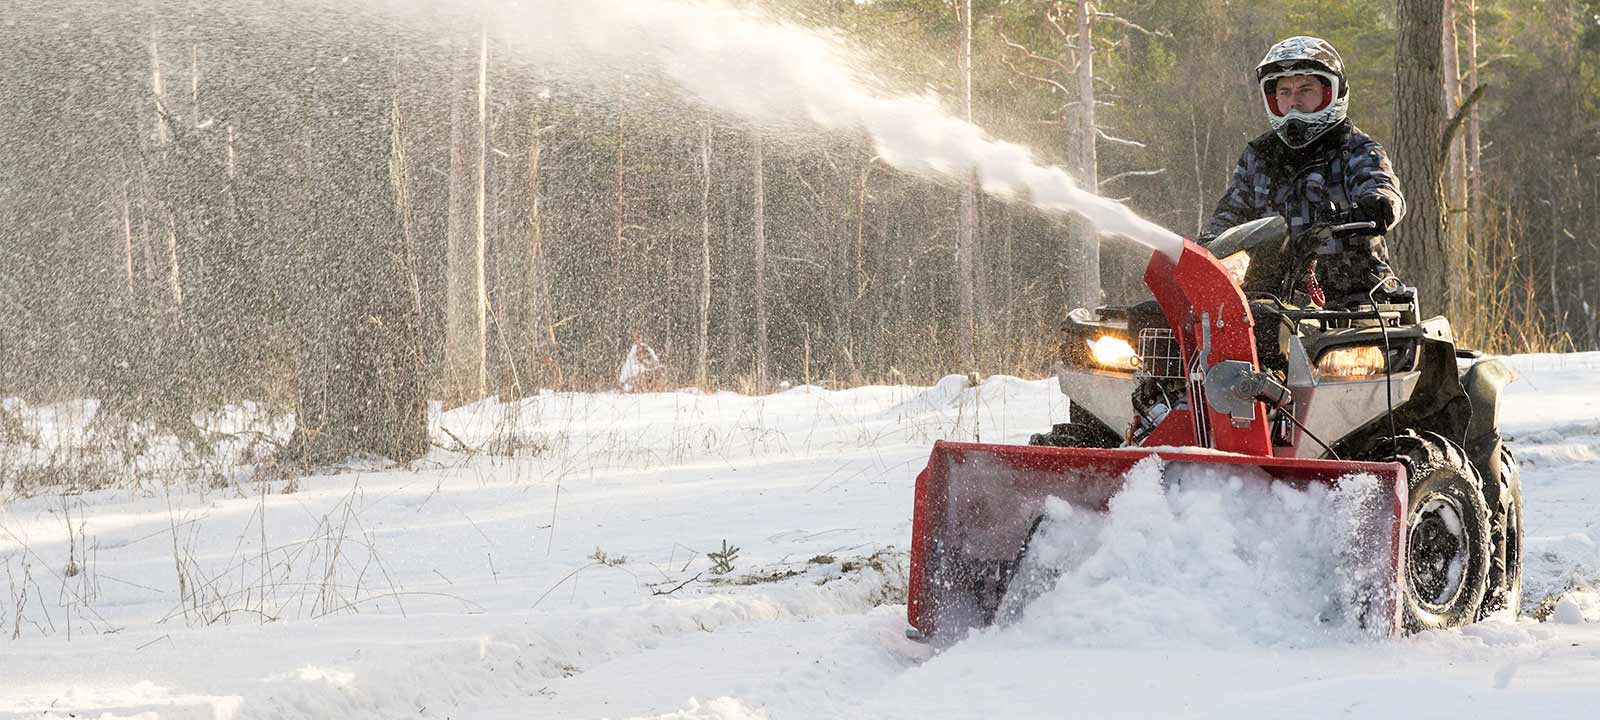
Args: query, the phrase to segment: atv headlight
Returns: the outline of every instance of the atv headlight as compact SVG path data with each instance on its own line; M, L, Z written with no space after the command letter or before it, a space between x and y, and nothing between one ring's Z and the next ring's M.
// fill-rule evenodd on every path
M1316 364L1315 373L1319 378L1339 380L1352 379L1365 379L1383 375L1385 368L1385 361L1383 348L1373 345L1340 348L1331 350L1321 355Z
M1245 251L1240 251L1220 260L1223 267L1236 285L1242 286L1248 270L1251 260L1249 253Z
M1119 337L1107 335L1095 339L1086 341L1093 359L1095 363L1103 367L1120 370L1125 370L1138 367L1140 363L1139 357L1129 342Z

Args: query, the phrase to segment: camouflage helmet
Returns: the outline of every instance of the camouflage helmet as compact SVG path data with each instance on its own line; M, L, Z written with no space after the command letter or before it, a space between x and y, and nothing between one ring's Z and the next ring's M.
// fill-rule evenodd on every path
M1295 148L1304 147L1343 121L1347 116L1348 92L1342 59L1332 45L1322 39L1306 36L1294 36L1276 43L1256 67L1256 74L1271 127L1288 146ZM1281 111L1276 102L1276 85L1279 78L1295 75L1312 75L1322 80L1324 88L1323 102L1312 112Z

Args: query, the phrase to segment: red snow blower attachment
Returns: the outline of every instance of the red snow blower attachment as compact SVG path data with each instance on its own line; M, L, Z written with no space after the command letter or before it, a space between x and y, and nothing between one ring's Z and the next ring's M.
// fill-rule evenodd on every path
M1257 322L1267 322L1208 249L1185 241L1177 259L1155 252L1144 275L1165 320L1147 306L1142 317L1156 318L1140 328L1136 309L1075 310L1071 317L1100 337L1070 335L1063 348L1062 389L1070 394L1073 420L1039 445L1021 446L937 442L916 486L908 608L909 637L955 641L968 629L992 624L1052 496L1079 509L1105 513L1133 464L1154 453L1169 467L1193 464L1240 470L1303 489L1312 484L1337 485L1341 479L1360 474L1376 476L1378 492L1365 501L1355 556L1368 564L1378 585L1355 612L1362 626L1384 633L1398 631L1409 600L1400 590L1407 578L1406 528L1431 518L1407 517L1409 467L1382 410L1410 399L1423 375L1416 367L1419 343L1401 330L1395 306L1375 304L1371 311L1341 311L1320 319L1325 326L1365 319L1390 326L1378 354L1382 374L1360 376L1360 385L1347 385L1331 371L1318 374L1316 357L1308 357L1294 327L1324 310L1298 311L1278 301L1270 317L1274 359L1305 367L1263 369L1258 354ZM1435 590L1421 599L1436 611L1465 588L1457 565L1435 569L1429 555L1426 576L1413 582ZM1387 443L1371 441L1378 450L1343 455L1326 446L1368 427L1381 427ZM1440 542L1471 543L1448 533L1454 519L1471 514L1460 501L1439 510Z

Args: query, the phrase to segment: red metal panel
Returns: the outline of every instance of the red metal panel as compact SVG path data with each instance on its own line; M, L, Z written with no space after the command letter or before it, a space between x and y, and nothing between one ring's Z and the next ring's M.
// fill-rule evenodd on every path
M1176 265L1162 253L1153 253L1144 276L1179 340L1185 358L1191 357L1205 346L1204 320L1209 320L1209 347L1204 370L1224 360L1246 361L1254 368L1258 367L1253 330L1253 320L1242 292L1216 258L1194 242L1186 240ZM1255 420L1246 427L1234 427L1227 415L1215 412L1208 406L1203 409L1210 421L1213 449L1264 456L1272 455L1270 435L1264 404L1255 403ZM1163 423L1192 422L1192 417L1168 417Z

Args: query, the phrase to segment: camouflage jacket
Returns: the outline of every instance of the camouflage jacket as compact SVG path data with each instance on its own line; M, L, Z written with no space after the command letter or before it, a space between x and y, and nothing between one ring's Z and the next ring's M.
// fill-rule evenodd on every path
M1272 215L1281 215L1288 221L1293 234L1316 222L1338 221L1362 199L1373 195L1388 203L1396 223L1403 217L1406 208L1390 160L1381 146L1346 120L1306 147L1292 150L1271 130L1251 141L1241 155L1229 184L1210 219L1205 224L1199 237L1204 241L1237 224Z

